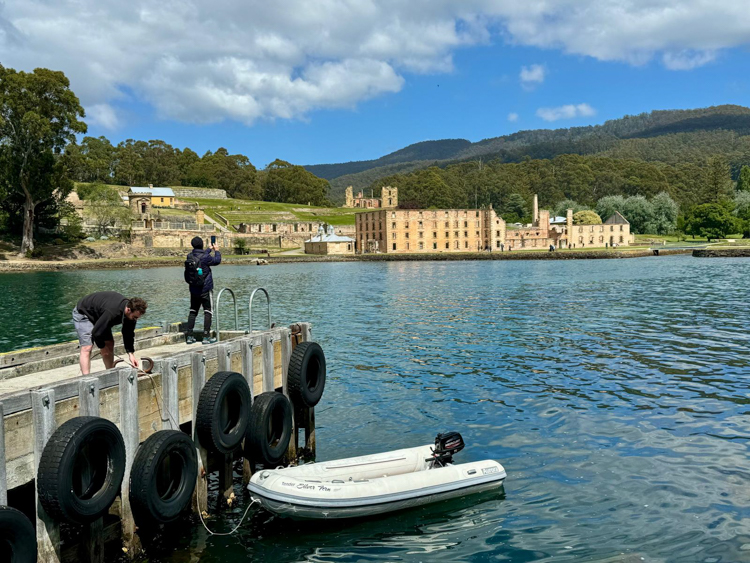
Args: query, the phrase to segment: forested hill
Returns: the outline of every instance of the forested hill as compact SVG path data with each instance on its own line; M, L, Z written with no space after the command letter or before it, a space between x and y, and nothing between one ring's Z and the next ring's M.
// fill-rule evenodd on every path
M337 164L307 165L303 167L317 176L328 180L349 174L353 174L374 168L387 166L395 164L427 160L444 160L453 158L463 150L468 148L473 144L469 141L462 139L452 139L437 141L426 141L410 145L404 148L375 160L357 161Z
M750 108L734 105L724 105L690 110L669 110L655 111L608 121L601 125L550 130L546 129L525 131L472 143L465 140L431 141L414 144L376 160L324 165L304 166L307 170L332 182L331 199L342 199L345 187L365 188L382 178L398 173L405 173L437 164L443 166L452 163L479 159L503 162L520 162L526 159L550 159L563 154L604 155L616 158L634 158L648 161L693 162L712 154L726 154L734 148L739 137L750 135Z

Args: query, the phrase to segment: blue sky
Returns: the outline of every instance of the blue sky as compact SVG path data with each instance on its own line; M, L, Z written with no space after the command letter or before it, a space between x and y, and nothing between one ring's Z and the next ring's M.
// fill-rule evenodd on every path
M677 9L665 0L548 0L530 0L518 8L507 0L318 1L284 0L275 4L238 0L185 0L177 3L137 0L129 7L105 7L93 0L62 0L52 5L42 0L8 0L0 9L1 64L28 71L40 65L65 71L87 110L90 136L104 135L115 143L125 139L161 139L179 148L189 147L200 154L220 147L246 155L259 168L278 158L302 165L373 159L419 141L454 138L476 141L521 130L585 125L657 109L692 108L731 103L749 106L748 52L750 17L739 2L686 0Z

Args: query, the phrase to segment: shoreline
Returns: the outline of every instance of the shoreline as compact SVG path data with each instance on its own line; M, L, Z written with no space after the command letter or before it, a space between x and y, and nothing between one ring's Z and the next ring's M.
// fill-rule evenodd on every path
M567 250L553 252L539 251L521 251L484 253L398 254L375 254L336 256L304 255L271 256L262 258L269 265L281 263L339 262L428 261L524 260L578 260L601 259L622 259L655 256L655 251L651 249L642 249L627 251L603 251ZM145 260L123 259L89 259L46 261L26 260L0 261L0 273L12 273L53 271L123 269L143 269L163 267L181 267L184 261L184 257L169 257ZM257 257L225 257L221 263L229 265L257 265ZM659 255L696 254L692 249L671 249L663 248L658 250ZM750 256L750 249L736 255ZM710 251L724 257L723 251ZM703 256L715 254L700 254Z

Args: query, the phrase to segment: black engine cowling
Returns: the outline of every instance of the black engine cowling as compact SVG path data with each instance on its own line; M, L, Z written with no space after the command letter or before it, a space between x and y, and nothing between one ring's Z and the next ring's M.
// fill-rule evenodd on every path
M435 447L433 450L433 456L432 461L440 467L453 462L453 455L462 450L466 446L462 437L459 432L448 432L438 434L435 440Z

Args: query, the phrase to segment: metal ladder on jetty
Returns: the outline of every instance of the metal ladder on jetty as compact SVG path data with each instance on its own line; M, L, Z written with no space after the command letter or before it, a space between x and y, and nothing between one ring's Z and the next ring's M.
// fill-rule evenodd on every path
M221 298L224 292L228 292L231 296L233 300L234 310L234 330L239 332L239 315L237 299L233 290L227 287L219 291L216 298L215 307L212 307L214 313L215 323L215 329L217 341L221 341L220 330L220 313L219 311ZM270 296L267 290L261 286L253 290L250 296L248 304L248 326L247 333L252 333L253 330L252 315L253 304L256 294L260 291L264 293L267 301L267 309L268 329L270 330L273 326L271 319L271 307Z

